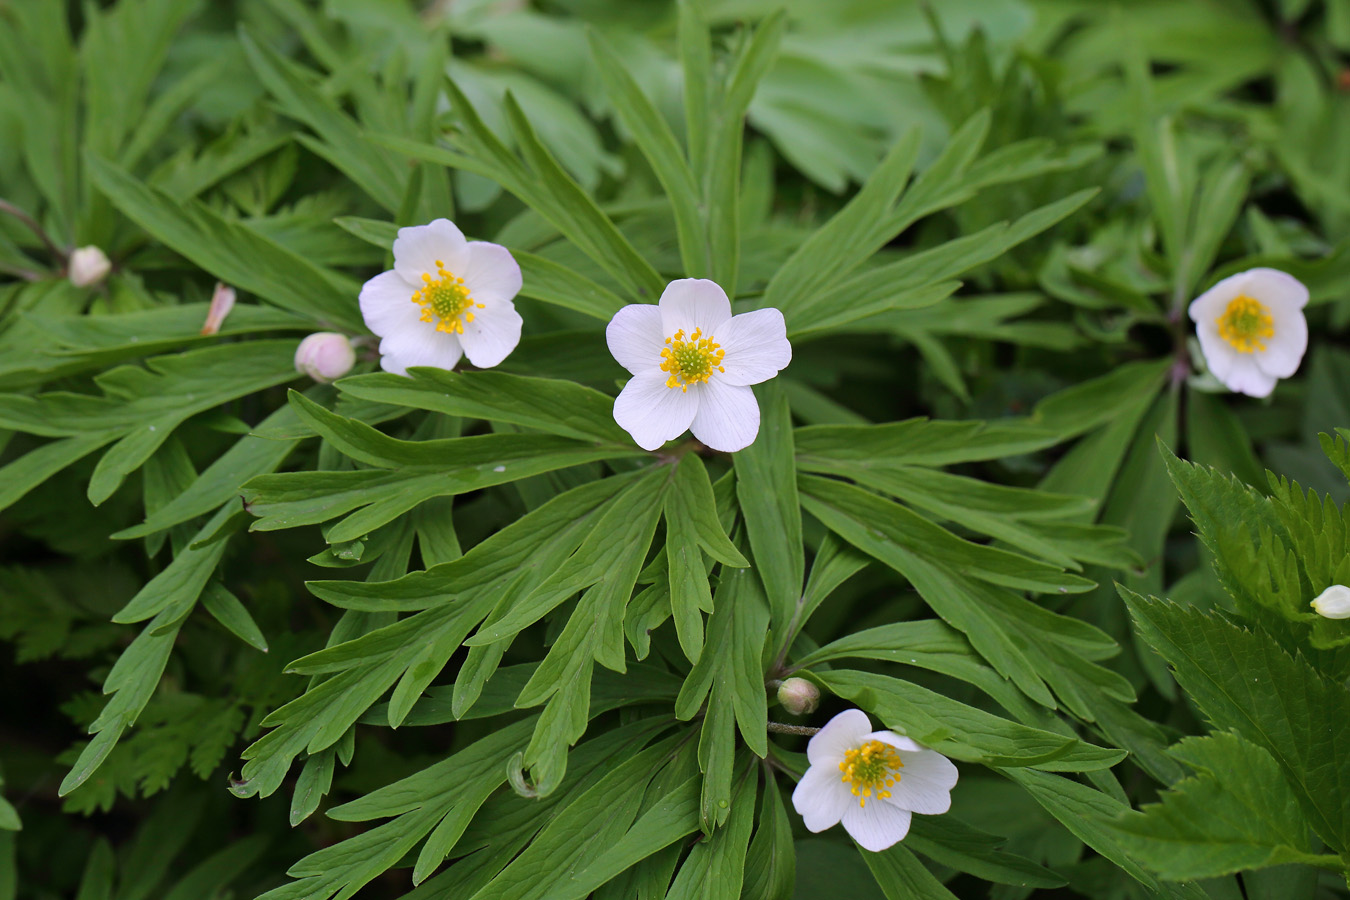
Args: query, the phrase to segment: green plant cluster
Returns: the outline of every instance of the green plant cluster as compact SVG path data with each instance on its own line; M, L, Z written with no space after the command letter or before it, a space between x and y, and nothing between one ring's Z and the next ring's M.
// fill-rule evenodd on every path
M1058 897L1304 900L1346 896L1350 835L1350 622L1317 616L1308 603L1329 585L1350 583L1350 530L1337 503L1350 495L1350 355L1339 345L1350 322L1350 0L1095 3L1091 0L540 2L0 0L0 859L0 900L407 897L421 899ZM685 439L649 454L614 422L613 400L627 375L606 349L605 324L626 303L652 303L674 278L712 278L742 311L780 309L794 350L791 366L755 390L763 417L756 442L731 455ZM508 248L522 269L523 340L500 367L384 373L356 301L364 280L387 268L397 229L441 218ZM961 772L950 814L915 817L907 838L880 854L855 848L842 831L806 832L790 798L808 763L804 734L848 707L951 758ZM1197 356L1185 305L1220 278L1258 265L1289 271L1310 287L1308 358L1266 403L1227 395L1191 372ZM296 373L298 340L318 330L350 334L360 351L354 372L329 385ZM775 687L794 675L820 688L822 709L798 717L779 704ZM91 245L113 260L106 280L75 285L70 252ZM204 327L217 282L240 294L219 330Z

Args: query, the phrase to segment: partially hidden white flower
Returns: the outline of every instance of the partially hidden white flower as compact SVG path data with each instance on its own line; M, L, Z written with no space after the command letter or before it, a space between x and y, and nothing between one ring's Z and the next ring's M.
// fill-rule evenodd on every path
M1350 587L1337 584L1328 587L1316 598L1310 603L1315 612L1324 617L1332 619L1350 619Z
M381 368L403 376L411 366L454 367L464 355L476 367L489 368L500 364L520 341L522 321L512 301L522 286L521 270L507 248L489 242L467 241L457 226L445 219L436 219L427 225L401 228L393 245L394 268L367 281L360 292L360 308L367 326L380 338Z
M810 766L793 793L792 802L810 832L820 832L841 822L851 837L866 850L880 852L906 837L913 813L932 815L947 812L950 807L950 792L959 779L956 767L944 756L892 731L872 731L868 715L854 708L836 715L807 743Z
M350 340L343 334L328 332L320 332L309 335L302 340L297 349L294 360L296 369L319 382L330 382L348 373L355 363L355 352Z
M1290 274L1271 268L1254 268L1221 280L1189 305L1189 316L1196 324L1197 335L1209 370L1230 390L1254 397L1265 397L1271 393L1278 379L1290 377L1297 371L1307 346L1307 326L1303 311L1309 299L1308 289Z
M645 450L654 450L688 430L708 447L728 453L742 449L755 441L761 417L751 386L772 378L792 360L784 319L779 310L767 308L733 316L727 294L713 280L685 279L670 282L657 304L634 304L618 310L605 332L611 354L633 375L615 401L614 419Z
M99 247L91 245L76 249L70 253L67 269L68 278L76 287L88 287L102 281L111 271L111 263L108 257Z

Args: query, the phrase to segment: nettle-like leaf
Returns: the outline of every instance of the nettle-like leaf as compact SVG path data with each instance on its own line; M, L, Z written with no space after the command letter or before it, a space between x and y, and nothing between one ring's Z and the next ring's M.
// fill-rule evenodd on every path
M1350 811L1342 801L1344 785L1350 781L1350 759L1345 748L1350 736L1350 691L1318 672L1303 656L1291 656L1265 633L1243 627L1214 614L1122 591L1142 635L1168 662L1180 683L1206 718L1218 728L1232 731L1271 754L1297 798L1308 825L1334 850L1343 854L1350 843Z
M1315 854L1297 798L1273 757L1259 746L1231 733L1219 733L1201 738L1187 738L1169 751L1197 772L1195 777L1180 782L1162 795L1160 803L1143 807L1142 812L1129 814L1118 826L1132 836L1125 841L1164 877L1175 880L1209 878L1233 872L1291 863L1329 864L1330 868L1340 868L1336 858Z

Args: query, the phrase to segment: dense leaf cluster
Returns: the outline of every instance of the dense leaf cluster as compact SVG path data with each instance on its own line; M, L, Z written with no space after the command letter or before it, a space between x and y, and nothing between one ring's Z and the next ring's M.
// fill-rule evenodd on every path
M1030 897L1342 896L1350 851L1350 625L1311 613L1309 599L1350 577L1350 530L1337 503L1349 474L1348 425L1350 360L1333 342L1347 321L1350 130L1341 61L1350 44L1347 3L1132 5L1012 0L945 4L591 3L566 14L553 4L130 0L84 5L0 0L0 149L0 665L6 711L0 726L0 897L541 898ZM688 439L647 454L613 420L623 373L605 348L604 323L682 276L715 279L740 311L781 309L793 347L792 366L755 390L764 416L754 445L723 455ZM523 341L496 370L381 372L355 297L387 260L397 228L442 217L509 248L522 269ZM917 817L905 841L878 855L803 829L789 798L808 761L774 690L789 675L811 680L827 699L805 726L852 706L958 762L952 813ZM1219 277L1259 264L1291 271L1312 288L1310 363L1268 406L1232 403L1190 372L1184 303ZM321 330L351 334L363 350L356 372L330 386L299 379L292 360L300 337ZM65 278L71 248L105 248L114 272L92 289ZM217 333L202 333L215 281L242 296ZM1336 496L1262 474L1262 462ZM1176 520L1184 501L1200 537Z

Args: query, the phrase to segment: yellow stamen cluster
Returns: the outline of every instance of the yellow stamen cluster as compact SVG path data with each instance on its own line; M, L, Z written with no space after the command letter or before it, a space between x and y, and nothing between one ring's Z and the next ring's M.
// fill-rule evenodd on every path
M436 260L437 278L433 279L431 275L426 273L422 274L423 286L411 295L412 302L422 306L421 322L436 322L436 330L449 333L463 333L465 324L474 321L473 308L484 308L484 304L474 302L470 296L470 292L463 279L455 276L446 270L442 261Z
M711 336L703 337L701 329L696 329L687 337L682 329L664 341L668 346L661 351L662 359L661 370L671 373L665 385L669 388L679 387L686 393L690 384L707 382L713 370L726 371L721 364L725 353Z
M891 797L890 788L900 781L899 769L904 767L896 748L877 740L871 740L857 748L846 751L845 758L838 766L842 774L842 782L851 786L851 793L859 798L859 807L865 807L866 800L874 795L882 799Z
M1240 295L1229 303L1223 314L1216 319L1219 335L1240 353L1249 353L1266 350L1266 346L1261 340L1273 338L1275 334L1273 319L1267 307L1251 297Z

